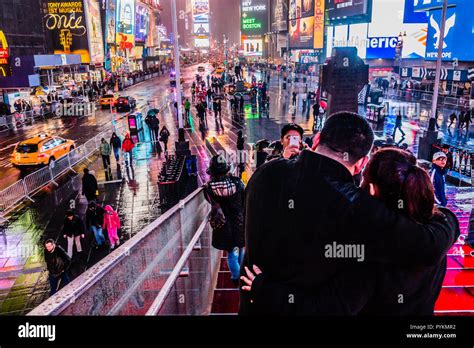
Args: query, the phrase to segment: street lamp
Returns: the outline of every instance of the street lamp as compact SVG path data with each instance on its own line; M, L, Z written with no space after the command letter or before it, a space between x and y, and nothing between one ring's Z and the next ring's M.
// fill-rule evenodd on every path
M181 83L180 66L179 43L178 27L176 5L176 0L171 0L172 10L172 24L174 35L174 45L175 67L176 89L177 106L178 120L178 141L176 144L176 149L177 153L180 149L184 149L185 144L184 130L182 108ZM189 142L188 147L189 149Z

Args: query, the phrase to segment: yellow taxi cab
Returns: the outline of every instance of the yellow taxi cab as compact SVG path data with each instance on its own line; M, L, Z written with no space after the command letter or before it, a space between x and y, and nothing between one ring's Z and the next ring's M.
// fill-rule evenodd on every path
M16 166L31 166L45 164L49 165L52 162L67 154L75 148L75 144L74 141L55 136L50 136L43 134L41 134L18 143L11 155L11 163Z
M99 102L102 108L110 107L110 105L115 105L116 101L117 98L113 95L111 94L107 94L101 97Z

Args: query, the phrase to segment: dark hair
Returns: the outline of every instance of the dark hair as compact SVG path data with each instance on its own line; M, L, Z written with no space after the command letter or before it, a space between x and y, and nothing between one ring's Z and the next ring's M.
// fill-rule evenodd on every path
M66 210L66 217L69 217L74 216L74 212L72 210L68 210L67 212Z
M300 135L302 139L304 131L302 127L295 123L289 123L291 124L286 124L281 130L281 139L283 139L288 132L292 130L297 131Z
M88 168L84 168L83 172L84 174L88 174L89 172Z
M410 218L418 222L425 222L432 217L435 211L434 204L434 190L428 173L423 169L417 166L416 158L410 153L401 149L391 148L386 148L380 150L375 153L368 163L363 173L363 180L362 187L368 189L370 183L374 184L379 190L379 199L383 201L389 208L396 210L400 209Z
M45 245L50 243L55 244L55 241L52 239L48 239L43 242L44 247Z
M367 155L372 147L374 139L374 134L369 124L365 118L355 113L349 112L338 112L330 116L325 123L320 136L320 145L332 152L342 154L347 154L349 163L354 164L360 159Z

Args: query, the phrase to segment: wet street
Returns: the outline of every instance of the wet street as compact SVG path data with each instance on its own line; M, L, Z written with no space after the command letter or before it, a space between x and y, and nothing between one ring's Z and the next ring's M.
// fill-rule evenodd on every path
M87 203L81 192L82 169L87 166L99 181L99 202L110 205L119 212L122 223L120 237L122 241L127 240L160 215L159 201L158 178L164 159L158 155L155 144L150 141L148 130L145 129L143 142L134 149L134 167L127 169L121 162L116 163L112 155L112 175L106 176L100 159L96 156L74 168L78 174L71 172L62 177L57 188L51 186L34 196L35 202L23 205L9 217L9 223L0 237L0 314L23 315L47 298L49 290L41 243L46 238L54 238L62 247L66 244L61 232L65 212L73 204L80 216L84 214ZM186 137L190 142L192 153L197 155L200 183L207 179L205 172L209 160L204 141L215 137L221 146L228 151L236 150L237 131L242 130L248 143L254 143L258 140L265 138L271 141L279 139L281 126L290 122L296 122L304 128L306 137L312 136L313 122L312 111L303 110L304 86L292 86L299 93L298 102L299 107L294 118L288 112L293 89L289 89L288 94L282 90L277 76L273 74L269 92L271 104L269 113L259 111L259 107L246 104L243 115L232 115L229 103L224 103L222 122L218 121L210 110L207 115L208 131L202 132L198 126L199 122L193 106L191 125L186 131ZM97 110L95 116L79 119L55 119L37 123L14 132L0 134L0 189L12 184L27 173L10 166L9 155L17 142L40 132L47 132L75 140L79 146L95 135L111 127L111 114L109 110ZM159 77L128 88L120 94L137 98L138 110L149 102L156 106L163 106L160 115L160 128L165 124L171 133L169 144L173 149L177 135L175 111L174 106L169 102L173 97L170 93L169 78ZM83 241L84 253L75 256L72 271L76 275L88 268L110 252L105 248L94 249L90 233ZM461 188L450 186L449 193L452 206L464 220L472 206L472 188ZM410 149L416 149L421 131L426 125L426 120L405 119L403 125L406 136L402 141L407 143ZM472 145L472 139L462 134L448 134L444 121L441 125L442 137L454 144ZM197 65L183 69L185 95L190 98L189 88L196 73ZM384 139L393 132L394 120L392 115L382 128L376 130L377 138ZM125 118L118 118L118 126L125 122ZM467 227L463 221L464 235ZM398 134L395 141L401 141ZM118 134L123 138L124 132Z

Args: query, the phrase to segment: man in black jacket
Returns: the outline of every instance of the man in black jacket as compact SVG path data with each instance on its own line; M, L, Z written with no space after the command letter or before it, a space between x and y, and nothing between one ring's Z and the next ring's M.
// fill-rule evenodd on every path
M98 186L97 181L94 175L90 174L88 169L86 167L83 172L84 172L84 174L82 180L82 192L83 194L86 198L88 202L93 201L95 201L97 197Z
M67 270L69 267L71 259L61 247L56 245L53 239L49 239L44 242L44 247L45 249L44 254L45 260L49 274L50 290L50 297L56 292L60 281L63 286L70 282L69 278L67 274Z
M74 214L74 211L68 210L65 217L63 227L62 233L64 238L67 238L68 244L67 249L67 253L72 259L73 253L73 246L75 242L76 248L78 253L82 253L81 238L85 238L85 233L84 224L80 217Z
M245 207L246 253L244 265L251 269L253 265L260 266L264 275L275 281L309 293L317 291L338 275L354 266L370 268L374 263L385 263L399 265L433 265L443 257L456 238L456 232L445 228L439 217L424 226L413 222L400 213L390 210L382 203L356 187L352 176L359 174L367 163L374 136L369 124L364 118L352 113L343 112L332 115L327 121L322 131L315 136L313 143L316 152L304 151L294 160L278 159L267 163L259 168L248 183ZM240 314L259 314L259 309L252 304L248 293L241 292ZM367 297L362 279L360 287L354 285L354 298ZM328 246L338 251L353 251L327 255ZM335 306L349 299L342 298L334 306L334 313L340 313L341 309ZM339 296L332 293L327 295L328 301Z

